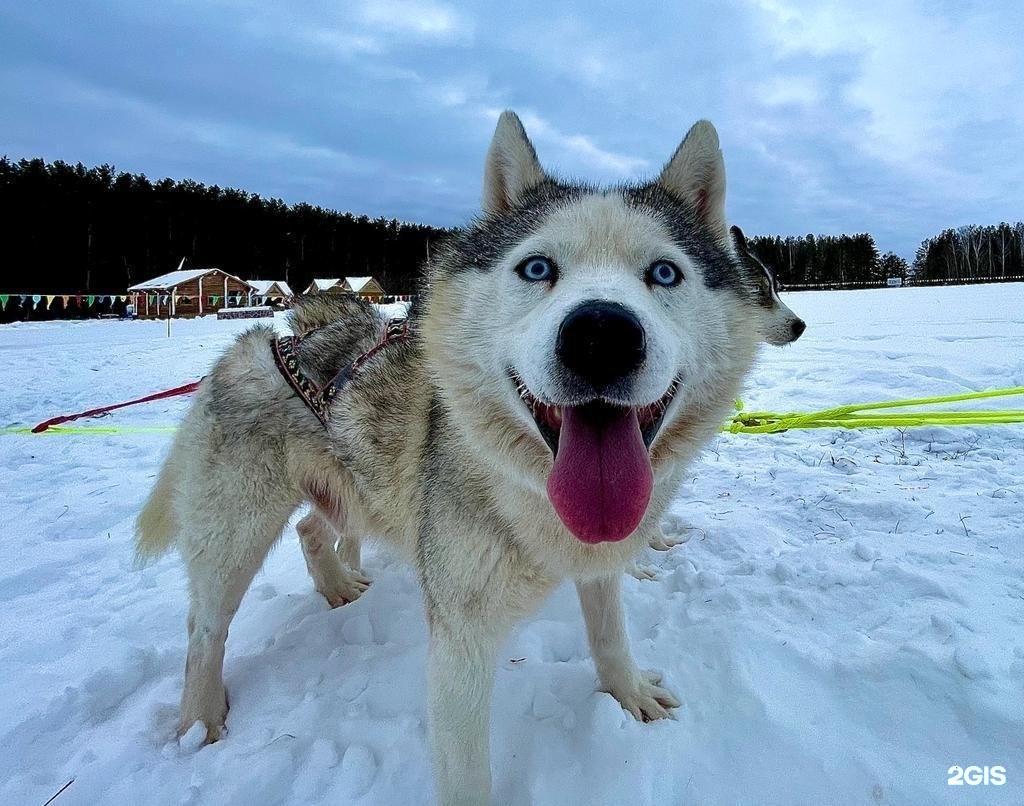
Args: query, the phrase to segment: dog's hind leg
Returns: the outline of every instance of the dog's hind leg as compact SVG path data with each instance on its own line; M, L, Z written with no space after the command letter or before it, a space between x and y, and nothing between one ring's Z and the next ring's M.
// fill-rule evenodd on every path
M334 527L320 511L314 507L296 526L308 570L314 582L315 589L324 596L333 608L354 601L367 589L371 581L356 570L358 566L344 566L338 555L346 545L343 537L337 554L333 548L339 534ZM358 563L358 540L356 546L356 563Z
M198 721L206 726L206 743L217 741L223 732L228 706L223 679L224 650L229 626L249 585L283 527L286 517L271 518L267 513L248 518L238 512L221 513L219 517L211 517L208 521L184 523L179 544L188 573L190 594L190 610L188 620L188 649L178 731L181 736Z

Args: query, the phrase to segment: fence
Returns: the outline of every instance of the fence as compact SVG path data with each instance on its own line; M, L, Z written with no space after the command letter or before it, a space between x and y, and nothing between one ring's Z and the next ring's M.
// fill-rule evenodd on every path
M1024 281L1024 275L1018 276L994 277L960 278L917 279L913 277L903 278L902 287L915 286L958 285ZM890 287L887 280L879 281L838 283L834 282L796 284L781 284L782 291L837 290L858 290Z

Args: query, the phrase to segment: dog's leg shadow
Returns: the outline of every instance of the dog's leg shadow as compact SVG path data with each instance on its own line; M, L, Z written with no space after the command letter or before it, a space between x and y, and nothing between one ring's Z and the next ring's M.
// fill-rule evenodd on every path
M648 540L648 547L654 551L665 552L677 546L689 542L691 531L702 531L695 527L689 527L678 515L669 515L661 523L658 530L652 533ZM656 581L660 575L659 569L653 566L635 562L625 568L626 573L641 581Z
M358 538L355 544L355 561L358 565L344 564L333 548L339 536L334 528L315 507L296 525L304 557L316 590L325 597L332 608L355 601L367 590L372 581L358 569L359 555ZM342 547L346 547L346 540L342 539ZM350 549L348 556L352 557Z

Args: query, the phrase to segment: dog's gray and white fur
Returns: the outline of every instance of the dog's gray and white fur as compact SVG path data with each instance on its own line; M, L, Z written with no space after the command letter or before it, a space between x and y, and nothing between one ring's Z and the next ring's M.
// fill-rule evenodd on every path
M805 322L792 311L779 297L780 286L775 273L762 262L751 250L742 230L737 226L731 226L730 231L734 241L737 257L752 276L757 279L760 316L756 317L764 341L775 346L782 346L790 343L799 338L806 328Z
M640 549L659 536L659 522L689 463L724 420L766 333L751 324L753 312L764 309L758 275L738 257L724 217L725 172L717 134L707 121L695 124L655 182L604 190L561 183L545 174L517 116L503 113L486 159L483 216L452 239L428 268L422 303L411 317L412 337L377 352L339 394L326 430L285 381L271 357L272 330L258 326L239 337L202 383L137 523L139 556L147 559L176 544L187 568L191 601L180 731L204 722L209 742L221 737L228 707L222 676L225 637L242 597L292 512L306 501L313 507L297 528L314 587L334 606L355 599L368 583L359 570L359 535L379 536L398 549L419 572L429 627L429 720L440 803L486 803L490 792L489 714L495 652L511 626L535 610L560 579L575 580L600 684L639 720L664 718L678 702L657 673L640 671L627 645L620 594L622 571ZM679 381L650 449L654 488L640 524L624 539L585 544L563 525L544 490L554 459L510 372L537 398L553 405L575 406L597 398L561 366L555 345L564 319L585 302L612 301L627 309L644 330L645 359L601 398L623 408L657 403ZM309 334L299 347L303 370L319 384L375 345L383 322L377 308L357 300L313 298L296 306L292 328ZM528 282L514 269L534 254L544 256L559 268L555 282ZM683 280L673 287L650 285L644 272L658 260L681 267ZM344 565L332 547L340 535Z

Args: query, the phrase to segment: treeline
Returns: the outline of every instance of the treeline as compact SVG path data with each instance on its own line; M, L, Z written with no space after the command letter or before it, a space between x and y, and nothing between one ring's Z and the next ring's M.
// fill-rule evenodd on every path
M216 266L245 279L284 279L298 292L315 277L373 275L390 294L412 294L424 259L448 230L380 218L374 219L303 204L287 205L281 200L187 180L153 180L104 165L92 168L37 159L14 161L0 157L0 244L0 294L123 294L128 286L175 269L183 256L188 267ZM912 266L893 252L881 254L871 234L790 237L756 236L749 240L754 251L789 286L874 285L894 276L921 281L975 282L1024 275L1024 223L953 228L922 242Z
M755 236L748 241L753 251L761 261L774 270L782 284L790 286L844 284L857 285L869 285L894 277L906 278L910 269L905 259L891 252L881 255L872 236L866 233L851 235L808 235L801 237Z
M375 276L390 294L410 294L423 259L446 230L380 218L374 219L303 204L287 205L281 200L187 180L151 180L142 175L119 172L107 164L92 168L58 161L49 164L40 159L13 161L0 158L0 291L16 293L124 293L128 286L175 269L183 256L187 267L215 266L245 279L285 279L296 292L306 287L314 277Z
M957 282L975 282L1024 276L1024 222L1009 224L1004 222L994 226L967 226L956 229L947 229L937 236L923 241L916 254L914 264L916 279L931 281L942 280Z

